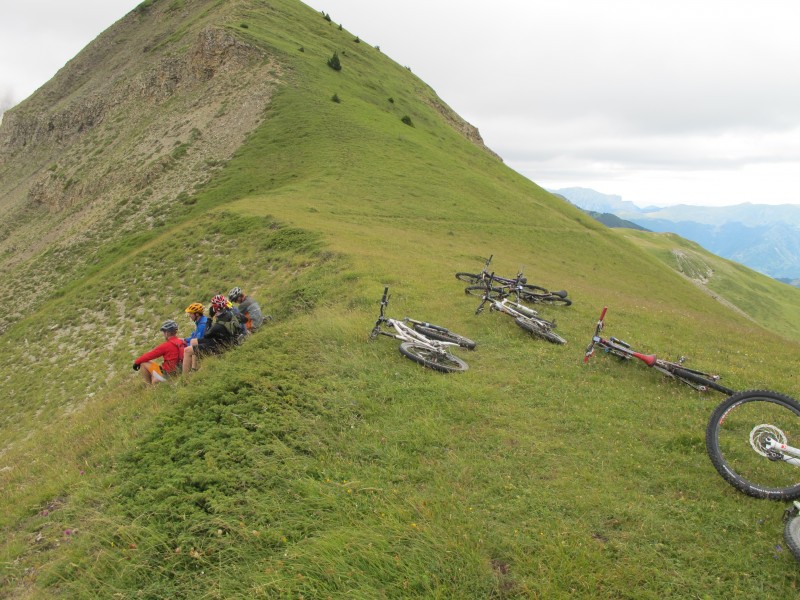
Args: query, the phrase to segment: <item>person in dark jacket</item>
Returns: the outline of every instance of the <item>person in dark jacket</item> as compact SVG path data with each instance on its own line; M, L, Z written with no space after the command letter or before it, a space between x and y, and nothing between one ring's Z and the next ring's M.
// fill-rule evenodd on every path
M212 297L210 311L214 316L214 324L207 329L202 339L193 339L184 352L183 373L187 374L190 370L197 370L197 357L206 354L216 354L236 344L241 331L241 325L229 308L228 300L222 294Z
M242 341L249 333L249 332L246 326L246 321L245 317L238 308L235 307L232 302L228 298L227 306L229 310L240 325L240 336L237 341Z
M134 361L133 369L140 372L147 385L165 381L167 377L177 374L183 360L186 344L184 340L177 337L178 325L174 320L166 320L160 329L164 336L165 341L154 349L141 355ZM160 366L155 360L164 357Z
M262 324L264 320L260 305L251 297L247 295L238 287L234 287L229 293L229 299L238 304L238 309L244 317L246 328L249 334L258 329Z

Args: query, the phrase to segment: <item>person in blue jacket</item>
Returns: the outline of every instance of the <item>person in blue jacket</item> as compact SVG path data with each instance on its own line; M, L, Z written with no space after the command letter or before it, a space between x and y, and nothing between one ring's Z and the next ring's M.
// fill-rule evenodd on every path
M195 330L189 337L185 338L186 345L190 345L192 340L195 339L199 340L203 338L208 324L208 318L204 314L204 308L202 304L196 302L189 305L185 310L189 317L195 324Z

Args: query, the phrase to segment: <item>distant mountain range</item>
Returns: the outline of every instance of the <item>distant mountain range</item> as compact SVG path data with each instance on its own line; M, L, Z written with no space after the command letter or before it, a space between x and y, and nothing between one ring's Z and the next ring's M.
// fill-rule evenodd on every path
M625 221L654 232L672 232L697 243L717 255L740 263L754 270L793 285L800 283L800 205L761 205L748 203L723 207L708 207L683 205L640 208L631 202L622 200L621 196L603 194L590 189L574 187L549 191L563 197L610 227L626 227ZM614 221L610 216L617 217L621 222ZM604 215L600 219L595 214Z

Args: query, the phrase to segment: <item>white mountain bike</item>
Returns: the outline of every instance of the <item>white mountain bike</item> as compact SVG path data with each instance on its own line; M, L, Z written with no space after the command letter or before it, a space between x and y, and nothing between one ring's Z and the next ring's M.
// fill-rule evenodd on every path
M794 399L776 392L763 390L745 390L732 395L715 408L709 420L706 432L706 444L709 456L715 468L726 481L742 492L753 497L780 500L791 500L800 498L800 468L800 449L793 445L800 444L800 403Z
M454 347L464 347L470 349L474 349L476 345L474 341L454 333L444 327L406 317L402 320L385 317L385 309L388 304L388 286L384 290L380 306L380 314L370 335L370 339L374 339L379 335L390 337L401 341L399 349L404 356L426 367L443 372L467 371L468 367L466 362L450 353L450 349ZM392 331L384 331L382 326L387 326Z
M507 315L514 319L515 323L521 328L535 336L557 344L566 344L567 340L553 331L556 326L555 322L548 321L540 317L537 311L526 306L518 301L510 300L508 290L492 287L491 282L494 275L492 274L485 282L484 294L481 302L476 310L476 314L480 314L484 310L484 306L488 303L491 311L496 311Z
M795 500L792 508L786 511L784 538L795 558L800 562L800 502L796 501L800 496L800 447L800 401L776 392L763 390L747 390L733 394L719 405L711 415L706 432L706 446L713 465L722 477L736 489L752 497L779 500Z

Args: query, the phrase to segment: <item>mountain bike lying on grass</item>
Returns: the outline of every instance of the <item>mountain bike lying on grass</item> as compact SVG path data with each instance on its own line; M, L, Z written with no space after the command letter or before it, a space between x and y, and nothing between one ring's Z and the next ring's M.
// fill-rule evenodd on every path
M678 380L700 391L706 391L712 389L729 395L734 393L734 391L718 383L719 376L687 368L682 365L686 357L681 357L677 362L673 362L660 359L653 355L644 354L633 350L628 343L613 337L607 339L599 336L604 327L604 320L608 307L604 307L597 323L595 333L585 353L584 363L587 363L597 347L624 360L635 358L641 361L646 365L655 369L667 376Z
M380 305L380 314L370 335L370 339L375 339L379 334L401 340L399 351L406 357L429 368L443 372L466 371L468 367L467 363L449 352L450 348L456 346L474 349L476 345L474 341L454 333L443 327L420 321L407 317L402 320L393 319L385 316L385 309L388 304L388 287L385 287ZM385 325L394 331L385 331L381 328Z
M465 288L465 293L481 297L484 295L485 283L488 279L492 286L497 288L498 292L504 289L515 294L518 301L523 301L554 305L570 306L572 302L567 296L567 292L563 290L552 292L545 288L528 283L521 272L513 279L501 277L487 271L494 255L491 255L485 262L482 272L477 274L462 272L456 272L455 277L460 280L472 284Z
M776 500L794 500L800 497L800 453L800 449L792 445L800 442L800 403L792 398L776 392L761 390L745 390L732 395L716 407L709 420L706 432L706 447L712 463L719 474L736 489L752 497ZM800 502L795 501L785 515L784 538L792 554L800 562Z
M518 302L530 302L543 304L568 306L573 303L566 297L567 291L549 292L543 288L526 284L522 273L518 273L515 279L511 280L494 276L486 278L482 284L468 286L464 289L466 294L481 297L485 296L486 285L490 283L491 291L508 296L513 294ZM501 281L511 283L497 283Z
M556 323L541 318L536 311L520 303L509 299L509 291L491 286L492 277L484 280L482 301L476 310L476 314L480 314L484 309L485 304L489 303L490 311L496 311L508 315L514 319L516 324L533 335L557 344L566 344L566 340L552 330L556 328Z
M800 458L800 449L791 445L800 443L800 404L797 400L776 392L761 390L746 390L734 394L717 406L710 417L706 431L706 445L709 456L715 468L724 479L738 490L753 497L779 500L788 500L800 498Z

